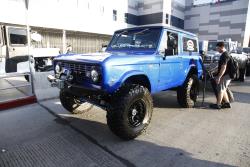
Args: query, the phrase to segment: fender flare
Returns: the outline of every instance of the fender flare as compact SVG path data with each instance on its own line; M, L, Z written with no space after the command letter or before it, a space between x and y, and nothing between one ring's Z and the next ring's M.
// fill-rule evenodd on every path
M197 70L196 73L197 71L197 76L200 77L201 77L201 76L203 72L203 68L202 70L203 65L202 61L199 57L199 59L191 59L189 63L189 68L188 66L187 72L185 78L187 78L191 71L193 69Z
M131 70L133 71L128 71L122 75L115 85L113 85L111 89L114 90L116 90L122 86L122 85L129 77L139 75L143 75L148 78L148 79L150 83L150 80L147 75L143 72L138 70Z

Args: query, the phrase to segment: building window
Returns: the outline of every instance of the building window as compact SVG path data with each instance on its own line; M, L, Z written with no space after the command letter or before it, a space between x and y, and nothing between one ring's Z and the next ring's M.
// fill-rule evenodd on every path
M128 23L128 13L125 13L124 15L124 19L125 23Z
M165 23L168 24L169 24L169 16L170 15L166 14L166 18Z
M113 21L117 21L117 10L113 10Z
M184 20L179 18L172 15L171 16L171 22L170 20L171 23L170 24L175 27L182 29L184 29Z

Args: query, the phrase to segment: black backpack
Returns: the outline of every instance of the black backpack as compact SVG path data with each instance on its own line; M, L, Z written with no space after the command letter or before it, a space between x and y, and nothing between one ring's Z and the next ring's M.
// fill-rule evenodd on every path
M239 66L237 61L231 56L230 55L230 60L228 61L229 75L231 79L236 79L239 75Z

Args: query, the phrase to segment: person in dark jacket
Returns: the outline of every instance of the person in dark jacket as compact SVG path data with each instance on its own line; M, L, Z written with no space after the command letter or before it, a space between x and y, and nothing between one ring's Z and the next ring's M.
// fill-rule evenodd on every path
M229 75L229 68L228 63L230 59L229 53L226 51L225 47L224 42L218 42L217 45L217 51L221 54L218 66L218 73L216 78L216 82L218 91L218 95L216 104L209 105L211 106L209 107L216 109L227 108L231 108L231 106L229 100L228 95L226 91L231 81L231 79ZM222 105L222 101L223 99L224 103Z

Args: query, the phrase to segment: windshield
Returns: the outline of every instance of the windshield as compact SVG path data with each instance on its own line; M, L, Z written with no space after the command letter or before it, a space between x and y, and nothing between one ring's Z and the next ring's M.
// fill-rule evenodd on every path
M153 50L157 49L158 44L159 40L159 37L161 33L161 29L155 29L146 28L142 29L130 30L119 31L114 34L112 41L111 41L107 50L126 50L130 49L135 50Z
M246 53L250 53L250 48L243 48L243 52Z
M216 48L216 46L218 42L216 41L212 41L208 42L208 51L217 51ZM229 50L229 46L227 42L223 43L225 44L225 49L228 50Z

